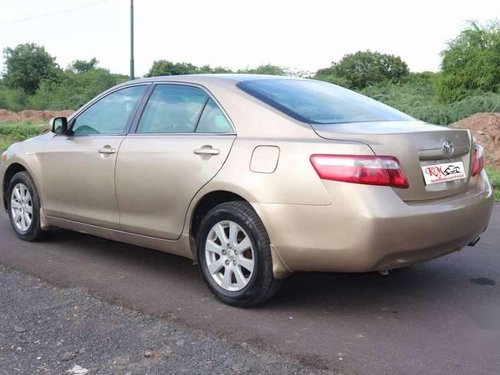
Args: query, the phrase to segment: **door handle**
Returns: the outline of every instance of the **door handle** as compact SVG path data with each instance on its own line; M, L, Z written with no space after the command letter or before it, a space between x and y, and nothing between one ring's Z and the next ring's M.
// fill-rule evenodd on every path
M116 153L116 149L111 147L112 146L107 145L97 151L101 154L108 154L106 155L114 154Z
M220 154L220 150L219 149L215 149L211 146L209 145L205 145L198 149L195 149L193 152L198 155L207 155L214 156Z

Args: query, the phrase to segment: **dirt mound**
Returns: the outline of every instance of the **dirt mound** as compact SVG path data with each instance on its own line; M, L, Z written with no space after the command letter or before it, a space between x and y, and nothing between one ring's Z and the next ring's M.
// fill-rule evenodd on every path
M16 122L23 121L28 121L36 123L42 123L47 121L54 117L62 116L69 117L74 111L70 110L54 111L24 110L19 112L14 112L4 109L0 109L0 121L12 121Z
M451 127L469 129L478 143L484 147L486 151L486 165L500 170L500 113L479 113L461 120L451 125Z

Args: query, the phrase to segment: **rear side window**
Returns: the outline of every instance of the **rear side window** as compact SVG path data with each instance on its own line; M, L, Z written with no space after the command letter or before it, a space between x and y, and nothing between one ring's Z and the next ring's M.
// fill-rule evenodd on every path
M207 100L208 96L204 91L196 87L180 85L158 85L149 99L140 120L137 131L139 133L191 133L195 131L197 121L204 106Z
M392 121L409 121L413 118L388 106L369 98L338 86L329 83L311 80L289 79L258 79L240 82L236 85L244 91L288 115L300 121L315 124L327 124L361 122Z
M207 103L200 118L196 131L198 133L232 133L233 130L231 125L221 110L214 101L210 98Z

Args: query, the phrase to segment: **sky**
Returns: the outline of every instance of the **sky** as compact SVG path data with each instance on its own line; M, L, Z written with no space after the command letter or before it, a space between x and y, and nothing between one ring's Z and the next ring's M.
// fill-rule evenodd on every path
M224 66L233 69L250 68L269 63L300 71L313 71L329 66L346 54L363 49L398 55L407 63L412 71L437 71L441 60L440 53L449 41L456 37L471 19L481 22L500 18L500 4L494 0L412 0L350 0L346 1L324 0L135 0L135 75L141 76L147 73L154 60L164 59L176 62L188 62L198 65ZM0 50L22 43L32 42L45 47L61 67L67 67L73 60L97 58L99 65L116 73L128 74L130 61L130 0L0 0ZM4 68L1 58L0 71Z

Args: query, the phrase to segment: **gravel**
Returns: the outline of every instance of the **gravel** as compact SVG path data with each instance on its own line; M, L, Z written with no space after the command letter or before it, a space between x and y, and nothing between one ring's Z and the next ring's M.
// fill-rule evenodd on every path
M15 270L0 265L0 375L7 374L180 374L224 373L237 374L322 374L333 373L326 369L319 368L313 363L305 363L296 358L276 354L243 342L234 342L221 337L190 329L168 319L149 316L123 307L110 304L93 297L83 290L61 288Z

